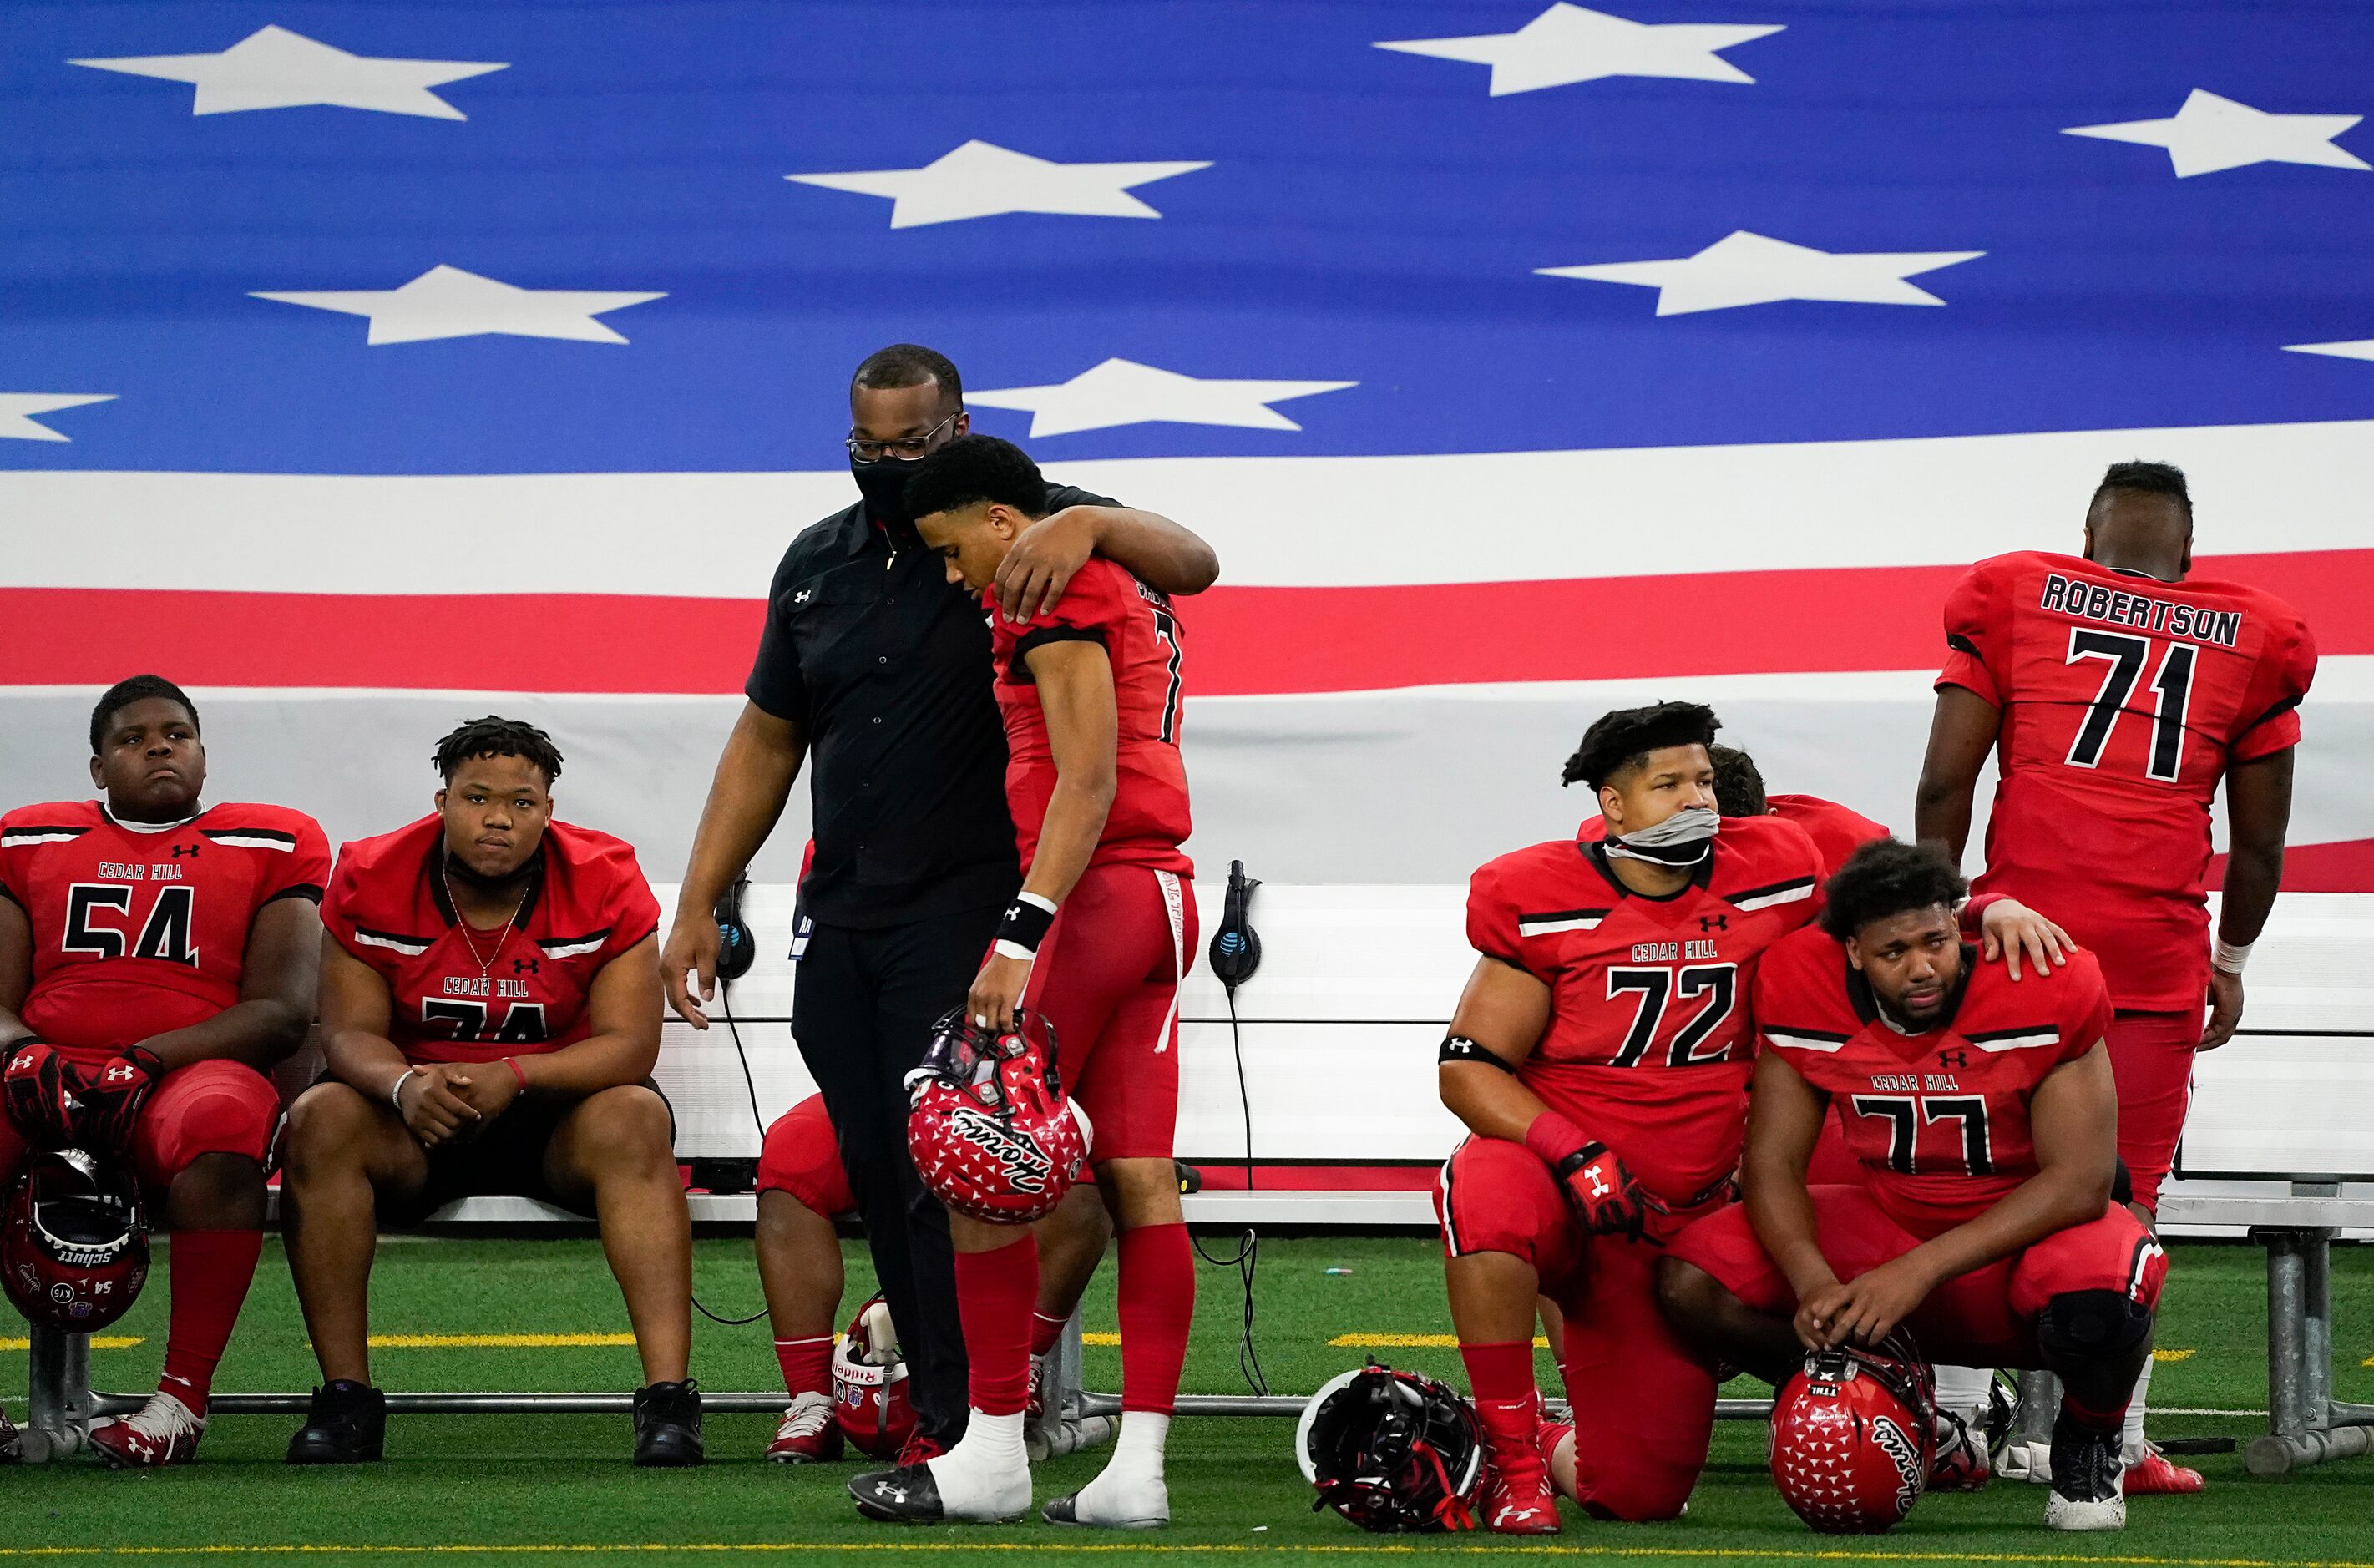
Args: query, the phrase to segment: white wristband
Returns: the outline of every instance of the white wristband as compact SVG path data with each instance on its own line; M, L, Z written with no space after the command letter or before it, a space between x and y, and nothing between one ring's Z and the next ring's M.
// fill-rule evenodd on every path
M2231 944L2219 938L2214 944L2212 967L2220 972L2236 976L2242 975L2253 947L2253 943Z
M401 1089L409 1078L416 1075L417 1071L417 1068L408 1068L396 1081L391 1091L391 1105L402 1115L400 1097Z

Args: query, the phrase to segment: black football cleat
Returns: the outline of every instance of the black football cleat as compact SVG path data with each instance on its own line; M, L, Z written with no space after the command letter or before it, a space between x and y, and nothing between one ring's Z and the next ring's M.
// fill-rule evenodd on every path
M705 1446L701 1426L701 1404L698 1382L690 1380L655 1383L636 1391L633 1402L635 1442L633 1463L639 1467L680 1468L699 1466L705 1462Z
M879 1471L868 1472L853 1478L849 1484L849 1492L862 1516L878 1521L916 1524L940 1523L946 1520L937 1484L927 1463L916 1463Z
M313 1389L306 1422L289 1441L286 1461L291 1465L354 1464L382 1459L387 1407L384 1394L378 1388L347 1380L335 1380Z

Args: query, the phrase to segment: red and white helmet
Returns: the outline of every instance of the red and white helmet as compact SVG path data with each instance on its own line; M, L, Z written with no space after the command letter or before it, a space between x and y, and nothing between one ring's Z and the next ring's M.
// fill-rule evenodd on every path
M0 1287L28 1321L73 1333L89 1333L113 1324L130 1309L146 1281L149 1262L147 1235L135 1180L129 1171L107 1164L78 1148L34 1153L8 1190L0 1220Z
M923 1184L950 1209L988 1223L1022 1224L1050 1213L1086 1169L1093 1132L1086 1113L1065 1096L1056 1067L1053 1027L1038 1015L1023 1012L1019 1030L995 1035L975 1025L958 1009L941 1019L921 1065L907 1075L910 1150Z
M1841 1347L1812 1354L1775 1398L1771 1472L1782 1497L1813 1531L1824 1533L1878 1533L1891 1528L1908 1515L1926 1486L1936 1442L1933 1387L1929 1368L1903 1337L1894 1336L1877 1351Z
M847 1441L869 1457L894 1463L917 1423L908 1387L908 1370L886 1302L878 1294L864 1305L836 1348L832 1366L835 1416Z

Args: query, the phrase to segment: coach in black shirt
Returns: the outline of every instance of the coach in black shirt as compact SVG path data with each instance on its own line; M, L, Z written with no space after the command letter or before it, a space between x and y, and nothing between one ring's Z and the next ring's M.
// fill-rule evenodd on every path
M727 743L701 817L662 965L671 1003L701 1028L720 944L711 907L739 875L778 819L804 758L811 756L815 856L804 889L815 926L795 988L794 1035L830 1113L881 1282L907 1356L922 1434L951 1445L964 1428L968 1396L946 1215L923 1189L906 1151L904 1074L918 1063L934 1021L962 1001L1019 878L1016 840L1004 793L1005 738L993 692L990 638L981 610L923 545L899 501L911 464L970 428L956 367L930 349L900 344L869 357L852 379L851 466L864 499L800 533L776 571L745 707ZM1216 556L1201 540L1169 521L1070 487L1050 486L1050 515L1018 539L998 580L1000 612L1026 620L1093 554L1104 554L1170 594L1195 594L1216 578Z

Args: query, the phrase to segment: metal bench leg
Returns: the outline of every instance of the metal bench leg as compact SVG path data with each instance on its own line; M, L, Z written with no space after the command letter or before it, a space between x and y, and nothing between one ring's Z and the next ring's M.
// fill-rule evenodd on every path
M2374 1430L2359 1422L2374 1414L2353 1407L2335 1408L2331 1398L2331 1338L2329 1288L2329 1249L2332 1229L2262 1229L2254 1235L2268 1252L2268 1354L2269 1433L2251 1440L2245 1449L2246 1469L2253 1475L2280 1475L2293 1469L2374 1452Z
M28 1426L21 1435L22 1458L33 1464L64 1458L85 1447L85 1429L94 1414L89 1388L88 1336L65 1334L44 1326L30 1327Z

